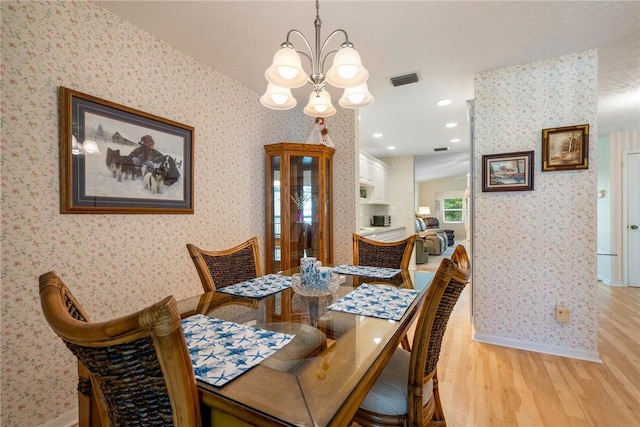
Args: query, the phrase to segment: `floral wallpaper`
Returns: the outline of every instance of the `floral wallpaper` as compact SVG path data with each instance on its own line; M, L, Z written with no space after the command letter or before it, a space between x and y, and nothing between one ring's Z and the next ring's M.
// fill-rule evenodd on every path
M392 218L394 225L405 226L405 235L408 236L415 233L415 182L414 161L413 156L398 156L396 157L388 157L379 159L389 166L390 181L389 182L389 197L390 203L388 213ZM415 266L415 257L412 257L411 266Z
M0 237L1 251L2 426L30 426L42 424L76 408L76 365L73 357L51 330L41 314L38 292L38 276L50 270L57 271L95 321L131 313L172 293L179 299L202 291L200 282L185 246L189 242L208 249L229 247L257 235L264 251L264 144L282 141L304 141L314 125L312 119L301 114L270 111L258 104L259 95L91 2L1 2L2 51L1 182L2 211ZM63 86L194 127L195 214L191 215L60 215L58 87ZM355 114L341 112L326 121L337 150L334 158L335 242L336 260L349 260L355 220Z
M598 359L597 339L596 268L596 171L597 51L590 50L570 55L483 73L476 76L474 173L473 296L475 339L483 341L594 360ZM589 153L589 170L541 173L541 131L545 128L584 124L590 124ZM483 154L529 151L535 151L534 191L481 193L481 159ZM553 308L558 305L567 306L571 311L571 323L556 323Z

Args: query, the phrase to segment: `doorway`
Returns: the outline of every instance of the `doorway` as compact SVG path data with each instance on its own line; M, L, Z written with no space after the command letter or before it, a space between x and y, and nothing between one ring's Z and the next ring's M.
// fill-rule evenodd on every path
M623 189L625 195L624 199L623 222L625 232L623 234L623 244L625 249L624 266L625 278L624 280L629 286L640 287L640 244L640 150L626 150L624 157L623 170L626 171L624 178Z

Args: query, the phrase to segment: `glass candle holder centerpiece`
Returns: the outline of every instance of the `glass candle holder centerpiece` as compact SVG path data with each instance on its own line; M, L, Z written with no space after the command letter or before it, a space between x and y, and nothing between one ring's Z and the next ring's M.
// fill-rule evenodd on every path
M334 273L330 267L322 267L322 263L311 257L300 258L300 273L292 275L292 288L296 293L307 296L320 296L334 293L338 288L340 283L338 274Z

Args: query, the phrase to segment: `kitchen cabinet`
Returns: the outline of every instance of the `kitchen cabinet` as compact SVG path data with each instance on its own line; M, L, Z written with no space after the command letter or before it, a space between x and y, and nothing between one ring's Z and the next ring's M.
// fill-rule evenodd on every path
M387 166L381 163L373 163L373 184L374 188L373 195L373 203L377 203L384 204L388 203L388 191L389 185L388 170Z
M335 149L322 145L288 142L264 145L266 156L266 258L265 269L266 273L274 273L298 266L301 257L314 257L326 264L332 264L333 260L332 175L332 159Z
M359 201L364 204L388 204L389 196L389 169L387 165L379 160L361 151L359 158L359 167L360 187L367 190L367 197Z
M359 178L361 183L368 184L373 184L373 181L371 177L371 172L370 161L362 152L359 156Z

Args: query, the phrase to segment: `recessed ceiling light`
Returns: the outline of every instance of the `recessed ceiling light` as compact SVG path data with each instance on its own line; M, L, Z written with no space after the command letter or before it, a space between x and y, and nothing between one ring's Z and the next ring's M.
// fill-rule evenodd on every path
M459 142L462 140L459 138L453 138L455 139L451 139L450 142L455 143Z
M451 104L452 101L449 99L441 99L436 102L436 105L441 106L445 106Z
M381 133L374 133L373 136L375 138L380 138L384 135Z
M453 122L451 123L447 123L445 126L448 128L453 128L458 126L458 124Z
M395 150L396 148L396 146L388 146L387 149L390 150Z

